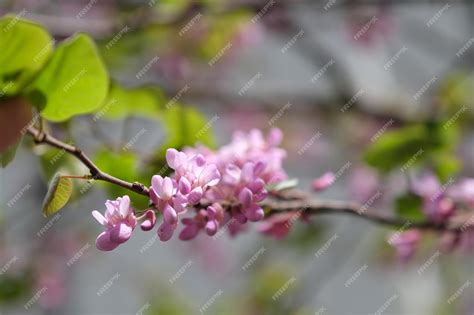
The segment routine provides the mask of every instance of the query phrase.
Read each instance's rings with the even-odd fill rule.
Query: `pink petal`
[[[175,167],[174,169],[178,172],[183,172],[186,170],[188,163],[187,164],[188,159],[187,155],[183,152],[178,152],[174,164],[175,162]]]
[[[194,223],[194,219],[190,218],[184,218],[181,220],[182,224],[186,225],[190,225]]]
[[[441,188],[441,185],[439,181],[435,175],[431,174],[426,174],[421,177],[422,178],[417,178],[413,180],[412,186],[412,190],[417,194],[421,196],[426,198],[430,198],[435,195],[438,194]]]
[[[113,226],[110,230],[110,241],[120,244],[125,242],[130,239],[130,238],[132,234],[133,228],[128,225],[128,224],[121,222]]]
[[[188,203],[188,201],[187,197],[183,196],[184,195],[176,194],[172,199],[173,208],[177,211],[176,212],[180,213],[186,210],[186,207]]]
[[[191,190],[191,185],[189,181],[186,177],[181,177],[179,181],[179,191],[183,194],[188,194]]]
[[[157,191],[158,195],[163,199],[165,200],[169,200],[172,196],[173,192],[173,183],[171,179],[172,178],[166,177],[163,180],[161,188],[161,190]]]
[[[207,222],[205,226],[206,231],[209,236],[213,236],[217,232],[218,226],[218,225],[217,221],[213,220],[211,220]]]
[[[220,174],[215,164],[211,164],[205,166],[199,177],[199,181],[200,185],[207,186],[214,186],[218,184],[220,180]]]
[[[119,209],[120,213],[123,218],[127,217],[128,214],[130,210],[130,199],[128,195],[126,195],[122,197],[119,204]]]
[[[281,143],[283,136],[283,134],[281,130],[277,128],[272,128],[269,133],[267,139],[267,143],[271,146],[277,146]]]
[[[173,208],[168,204],[166,204],[163,210],[163,216],[164,222],[165,222],[170,225],[173,225],[177,223],[178,217],[176,212],[174,208]]]
[[[102,225],[104,225],[108,222],[107,221],[105,218],[99,211],[95,210],[91,212],[93,213],[92,214],[95,219]]]
[[[260,191],[260,190],[264,188],[265,184],[263,180],[259,178],[249,184],[248,186],[250,190],[254,193],[256,193]]]
[[[166,151],[166,156],[167,164],[173,169],[175,169],[176,165],[176,159],[178,155],[178,151],[176,149],[170,148]]]
[[[150,209],[145,212],[145,219],[140,225],[142,230],[144,231],[148,231],[152,229],[156,223],[156,216],[155,211],[154,211]]]
[[[171,238],[176,227],[177,226],[170,225],[163,222],[160,226],[157,233],[161,241],[167,241]]]
[[[252,203],[253,195],[251,191],[251,190],[246,187],[244,187],[240,192],[238,197],[240,202],[241,203],[243,208],[247,208],[250,207],[251,203]]]
[[[153,204],[158,205],[159,201],[159,198],[155,191],[152,187],[150,187],[149,192],[150,199]]]
[[[262,220],[264,216],[264,212],[262,208],[259,206],[254,204],[249,208],[244,210],[244,213],[247,218],[251,221],[254,222]]]
[[[191,191],[187,197],[188,198],[188,202],[193,205],[199,203],[202,197],[203,193],[203,191],[201,187],[197,187]]]
[[[268,196],[268,192],[265,190],[261,190],[261,191],[253,195],[253,201],[255,202],[259,202],[263,200]]]
[[[196,155],[194,159],[197,166],[202,167],[206,164],[206,161],[203,155],[201,154],[197,154],[199,155]]]
[[[243,182],[248,183],[252,181],[254,176],[254,164],[249,162],[248,162],[244,164],[242,168],[241,179]]]
[[[151,182],[152,184],[152,189],[156,192],[154,193],[158,193],[158,191],[160,191],[163,181],[163,180],[162,176],[158,175],[154,175],[152,178]]]
[[[216,209],[212,206],[208,206],[207,209],[207,215],[208,217],[213,219],[213,217],[214,219],[217,213]]]
[[[474,202],[474,178],[467,178],[462,180],[461,180],[456,184],[449,189],[448,188],[448,192],[449,196],[459,201],[470,202]]]
[[[237,221],[242,224],[246,223],[248,219],[247,218],[243,213],[237,210],[233,210],[235,211],[232,211],[232,217]]]
[[[199,231],[199,226],[198,228],[197,224],[190,224],[192,225],[188,225],[180,232],[179,237],[179,239],[184,241],[189,240],[190,240],[196,237]]]
[[[314,191],[321,191],[327,188],[332,185],[332,184],[335,180],[335,174],[332,172],[327,172],[320,177],[314,180],[312,184],[312,187]]]
[[[114,249],[119,246],[119,244],[114,242],[111,242],[110,239],[110,234],[107,232],[103,232],[97,237],[96,242],[96,248],[102,251],[110,251]]]

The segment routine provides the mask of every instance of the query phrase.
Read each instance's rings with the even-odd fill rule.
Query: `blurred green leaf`
[[[72,182],[70,178],[62,176],[58,173],[53,177],[50,183],[47,193],[43,202],[43,216],[49,216],[55,213],[61,209],[68,201],[72,193]]]
[[[442,81],[438,93],[440,102],[444,107],[449,115],[455,114],[462,106],[473,107],[467,105],[472,104],[474,97],[474,89],[472,88],[474,85],[474,76],[471,72],[459,71],[450,74]],[[471,107],[471,114],[473,114],[474,112]]]
[[[14,159],[16,152],[17,149],[21,141],[18,141],[17,143],[11,146],[4,152],[0,154],[0,157],[1,167],[4,168]]]
[[[45,97],[46,103],[41,113],[46,119],[57,122],[66,120],[76,115],[90,113],[99,107],[103,102],[107,94],[109,81],[107,72],[103,63],[97,52],[94,42],[90,37],[84,34],[78,34],[60,44],[49,62],[34,83],[32,88],[36,91],[42,93]]]
[[[87,174],[89,171],[84,165],[73,156],[69,154],[64,150],[55,148],[47,148],[41,155],[40,159],[40,163],[45,176],[48,180],[52,178],[58,171],[62,173],[73,174]]]
[[[280,314],[284,313],[285,303],[285,297],[291,296],[292,292],[297,287],[296,278],[289,270],[283,267],[276,265],[267,264],[263,270],[261,268],[252,278],[253,282],[251,294],[257,306],[266,310],[270,314]],[[285,287],[284,293],[279,294],[283,296],[277,296],[279,298],[273,299],[278,294],[283,287]]]
[[[0,277],[0,304],[4,304],[11,303],[29,293],[32,284],[29,275],[12,276],[7,274],[2,274]]]
[[[172,315],[185,315],[190,314],[188,306],[186,307],[182,300],[177,299],[173,298],[171,294],[168,294],[165,299],[161,296],[153,300],[153,304],[149,310],[146,314],[151,315],[159,315],[163,314]]]
[[[461,161],[455,156],[451,154],[438,154],[433,157],[434,169],[437,176],[442,183],[444,183],[457,174],[461,168]]]
[[[95,164],[103,171],[107,173],[129,182],[135,182],[139,177],[136,156],[131,152],[126,152],[116,153],[106,150],[102,150],[95,153],[94,160]],[[124,188],[106,182],[102,182],[112,200],[120,196],[129,195],[134,207],[142,209],[146,208],[148,206],[149,200],[141,195],[136,194]]]
[[[326,235],[326,232],[328,227],[327,223],[322,223],[320,218],[316,218],[310,222],[303,222],[298,220],[292,224],[289,234],[281,241],[281,245],[285,245],[291,248],[296,249],[304,252],[313,248],[317,244],[321,242]]]
[[[215,143],[212,131],[212,125],[219,116],[215,116],[208,120],[206,117],[193,108],[174,103],[170,108],[163,111],[161,118],[167,134],[167,139],[160,150],[160,156],[164,156],[164,154],[168,148],[174,148],[179,149],[185,146],[191,146],[197,143],[201,143],[209,147],[214,147]]]
[[[0,95],[13,95],[18,93],[32,78],[42,67],[51,55],[54,45],[52,38],[44,28],[35,23],[21,19],[17,16],[8,15],[1,18],[0,23]]]
[[[208,31],[204,40],[200,42],[200,55],[207,61],[215,56],[230,43],[232,42],[235,36],[242,27],[248,26],[248,21],[252,18],[252,14],[248,11],[242,10],[236,10],[231,12],[214,16],[205,16],[204,18],[209,26]]]
[[[408,126],[392,131],[387,131],[378,138],[374,143],[370,145],[365,154],[365,159],[368,164],[383,172],[387,172],[398,166],[406,165],[410,166],[425,160],[434,153],[438,154],[441,152],[451,150],[457,141],[457,134],[455,126],[448,128],[444,128],[440,123],[427,123]]]
[[[421,221],[426,217],[422,210],[423,201],[421,197],[417,195],[410,193],[405,194],[399,197],[395,200],[395,205],[397,214],[403,218],[413,222]]]
[[[187,0],[151,0],[150,4],[151,3],[154,4],[154,7],[158,14],[168,17],[172,17],[182,13],[185,9],[189,7],[191,3]]]
[[[112,84],[108,95],[102,107],[98,109],[93,119],[107,118],[105,119],[122,119],[131,115],[140,116],[151,118],[158,117],[159,109],[164,102],[164,97],[162,92],[156,89],[148,88],[139,88],[127,89],[122,87],[117,84]]]

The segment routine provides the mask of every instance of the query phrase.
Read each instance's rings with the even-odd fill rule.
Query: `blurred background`
[[[140,168],[144,184],[163,167],[155,152],[176,143],[172,128],[182,116],[198,122],[194,139],[199,142],[228,143],[234,130],[281,128],[284,133],[283,147],[289,152],[285,165],[290,177],[298,178],[300,187],[309,191],[311,181],[329,170],[336,172],[349,162],[350,166],[321,198],[364,202],[379,189],[385,193],[373,206],[375,211],[391,211],[391,200],[407,187],[404,173],[396,171],[382,177],[362,162],[362,154],[380,130],[433,119],[447,120],[461,111],[466,113],[456,155],[462,161],[461,174],[474,177],[473,99],[474,81],[474,5],[472,1],[380,1],[304,0],[234,1],[230,0],[174,1],[107,0],[69,1],[0,0],[0,15],[9,13],[44,24],[58,42],[78,31],[93,35],[113,80],[130,88],[145,86],[153,90],[160,107],[170,109],[181,103],[191,106],[190,112],[155,117],[144,109],[147,98],[139,94],[129,100],[137,108],[128,113],[108,111],[107,115],[83,116],[53,130],[55,134],[81,147],[105,170],[121,178],[134,181]],[[427,235],[415,257],[410,263],[401,263],[387,242],[388,229],[351,217],[317,216],[308,224],[296,223],[288,237],[280,242],[259,234],[254,227],[232,239],[225,233],[213,238],[202,235],[189,243],[175,239],[162,244],[153,233],[135,233],[130,241],[113,252],[99,252],[93,243],[101,228],[89,214],[93,209],[103,210],[103,201],[120,193],[100,183],[75,183],[76,197],[59,214],[45,219],[40,211],[48,180],[58,167],[77,175],[86,172],[71,157],[44,147],[19,148],[15,160],[0,172],[0,314],[9,314],[335,314],[474,314],[474,258],[472,252],[441,253],[434,244],[436,236]],[[215,139],[202,139],[200,135],[211,128]],[[147,164],[156,167],[152,173]]]

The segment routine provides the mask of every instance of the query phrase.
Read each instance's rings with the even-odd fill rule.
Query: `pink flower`
[[[188,153],[180,152],[174,149],[168,149],[166,153],[166,159],[168,164],[175,172],[172,177],[163,177],[156,175],[152,177],[152,185],[150,188],[150,198],[154,205],[163,214],[163,222],[158,229],[158,233],[160,240],[165,241],[169,240],[172,236],[178,224],[178,216],[185,213],[187,208],[199,204],[204,196],[205,191],[211,187],[217,185],[220,180],[220,174],[215,164],[208,164],[202,154]]]
[[[269,218],[264,221],[257,229],[262,233],[271,236],[278,240],[284,238],[289,232],[294,220],[298,219],[300,216],[300,212],[296,211],[291,212],[280,213],[273,215]]]
[[[474,208],[474,178],[464,178],[466,179],[462,179],[452,187],[448,190],[448,195],[454,199],[455,200],[460,202],[464,202],[470,206]]]
[[[389,244],[395,247],[397,251],[398,256],[402,262],[406,262],[410,260],[413,256],[416,250],[418,243],[421,238],[421,233],[417,230],[409,230],[405,232],[399,232],[392,235],[389,239]]]
[[[99,235],[96,240],[96,246],[99,250],[108,251],[112,250],[128,240],[131,236],[133,230],[137,223],[133,209],[130,205],[130,198],[126,195],[122,197],[119,197],[115,200],[107,200],[105,204],[106,206],[105,216],[95,209],[92,214],[97,221],[105,227],[105,231],[100,234]]]
[[[205,210],[200,210],[194,218],[185,218],[181,221],[185,227],[181,232],[179,236],[180,240],[190,240],[196,237],[200,230],[204,229],[209,236],[215,235],[224,217],[224,211],[222,207],[218,204],[214,204]]]
[[[444,222],[448,219],[455,213],[456,207],[452,199],[446,192],[446,187],[443,187],[438,180],[433,174],[425,174],[424,176],[418,179],[414,180],[412,189],[415,193],[423,198],[423,210],[430,220],[439,224]]]
[[[317,191],[321,191],[327,188],[332,185],[335,180],[335,174],[332,172],[327,172],[318,178],[313,181],[312,186],[313,190],[319,192]]]
[[[143,221],[140,226],[143,231],[147,231],[152,230],[156,223],[156,215],[154,210],[150,209],[143,214],[144,221]]]
[[[266,184],[275,183],[287,178],[282,166],[282,162],[286,155],[285,151],[278,147],[282,139],[282,132],[278,129],[272,129],[265,139],[260,131],[255,129],[248,133],[236,132],[231,143],[216,152],[202,146],[197,149],[187,149],[184,153],[171,148],[166,151],[166,163],[175,172],[169,176],[153,175],[149,192],[149,197],[154,209],[149,209],[137,219],[127,196],[106,202],[107,211],[104,216],[97,211],[93,211],[93,216],[105,227],[105,231],[97,237],[97,247],[101,250],[111,250],[129,239],[138,219],[143,222],[139,225],[143,231],[150,231],[156,224],[156,211],[160,212],[163,219],[158,228],[157,233],[162,242],[171,239],[180,222],[184,227],[179,236],[183,240],[193,239],[201,230],[210,236],[214,236],[225,221],[229,223],[228,229],[232,234],[243,229],[245,223],[259,221],[264,218],[264,211],[259,204],[268,194],[265,188]],[[182,218],[189,210],[194,211],[194,216]],[[230,210],[227,214],[222,207],[224,203]]]
[[[349,190],[351,194],[358,202],[363,203],[374,196],[380,188],[380,184],[378,175],[375,170],[367,167],[357,166],[349,175]]]

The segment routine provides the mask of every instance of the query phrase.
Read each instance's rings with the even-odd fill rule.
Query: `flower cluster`
[[[109,251],[114,249],[129,239],[137,223],[133,208],[130,205],[130,198],[127,196],[117,198],[116,200],[109,200],[105,202],[106,207],[105,216],[95,209],[92,214],[97,221],[105,227],[105,231],[98,235],[96,242],[96,245],[99,250]]]
[[[442,185],[434,174],[426,174],[414,180],[411,189],[413,193],[422,198],[422,209],[427,218],[434,223],[440,225],[447,223],[450,218],[466,209],[474,207],[474,179],[470,178],[462,179],[456,183],[452,180]],[[413,255],[421,237],[421,231],[414,229],[396,234],[390,238],[389,243],[396,248],[399,256],[404,261],[409,260]],[[441,246],[443,250],[452,250],[458,247],[474,247],[472,240],[474,233],[474,228],[467,221],[464,229],[464,233],[445,232],[441,240]]]
[[[174,177],[163,177],[156,175],[152,177],[152,185],[150,189],[150,200],[163,215],[163,222],[158,229],[158,233],[160,240],[165,241],[169,240],[172,236],[177,227],[178,221],[178,214],[184,214],[189,206],[197,206],[201,201],[209,188],[216,185],[220,182],[221,176],[215,164],[208,164],[202,154],[196,154],[192,155],[172,149],[168,149],[166,155],[168,166],[174,170]]]
[[[282,162],[287,153],[279,147],[283,134],[277,129],[272,129],[265,139],[260,130],[252,130],[248,133],[238,132],[234,134],[231,143],[215,151],[203,146],[188,148],[182,152],[169,148],[166,153],[167,164],[175,172],[170,176],[153,175],[149,189],[150,201],[153,205],[153,209],[149,209],[141,217],[136,217],[128,196],[107,201],[105,216],[94,210],[93,215],[106,229],[98,236],[96,244],[99,250],[112,250],[129,239],[138,221],[142,220],[141,229],[147,231],[153,229],[156,222],[156,212],[161,213],[163,220],[157,231],[160,240],[167,241],[172,237],[180,222],[184,227],[178,236],[182,240],[192,240],[201,230],[210,236],[215,235],[220,227],[227,226],[230,233],[234,234],[242,230],[247,221],[255,222],[264,219],[264,211],[259,204],[267,195],[266,184],[273,184],[286,179],[286,174],[282,168]],[[194,212],[190,217],[183,217],[190,211]],[[228,207],[228,212],[223,207]]]

